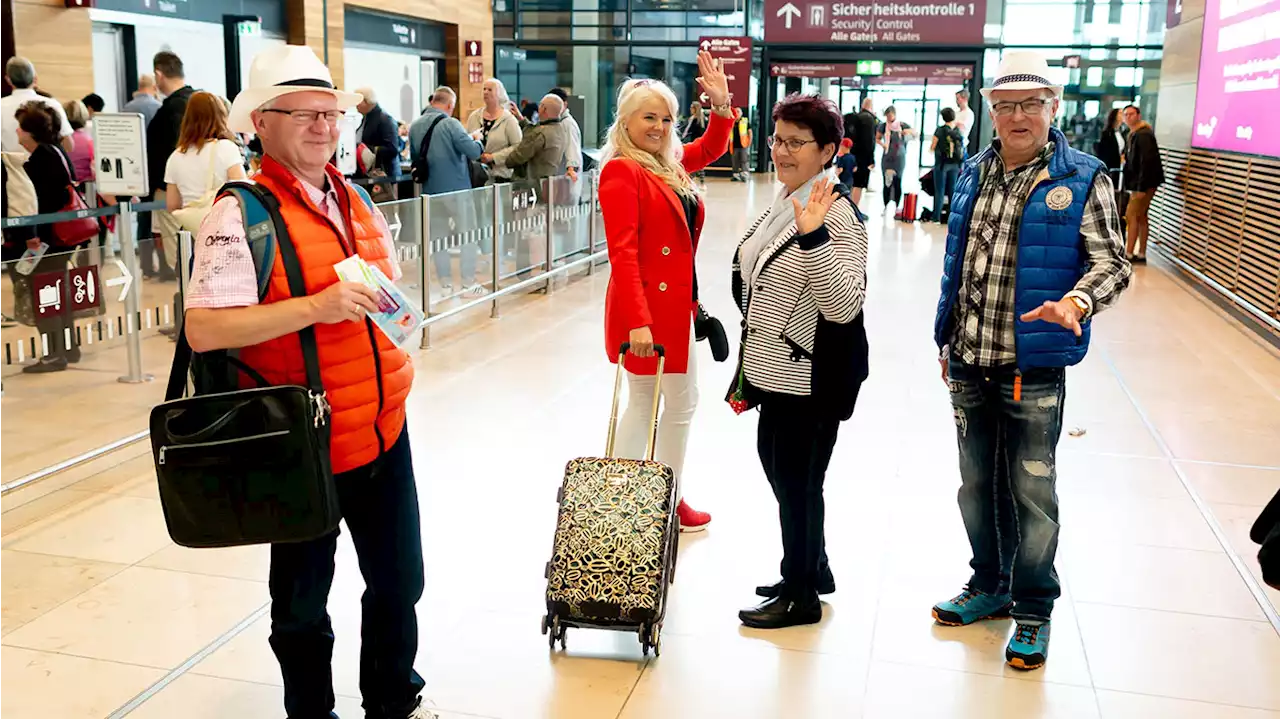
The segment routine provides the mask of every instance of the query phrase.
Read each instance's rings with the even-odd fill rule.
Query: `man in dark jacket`
[[[375,167],[381,170],[394,181],[399,179],[400,173],[398,131],[396,120],[378,104],[375,92],[370,88],[361,88],[354,91],[364,99],[356,107],[363,117],[359,141],[375,153],[376,160]]]
[[[1148,211],[1156,190],[1165,180],[1157,141],[1151,126],[1143,120],[1140,108],[1130,104],[1123,111],[1124,121],[1130,129],[1123,169],[1123,187],[1130,195],[1126,215],[1127,232],[1126,253],[1131,261],[1141,263],[1146,261],[1145,255],[1149,231]]]
[[[852,116],[851,131],[847,136],[853,141],[852,154],[855,160],[855,167],[853,183],[850,194],[861,219],[865,222],[866,216],[861,209],[860,202],[864,189],[868,187],[871,173],[875,166],[875,139],[877,119],[873,111],[873,100],[869,97],[863,100],[861,109],[857,114]]]
[[[186,84],[183,62],[174,52],[162,51],[153,57],[153,71],[158,89],[165,97],[146,130],[149,181],[156,200],[164,202],[166,185],[164,177],[167,160],[176,148],[187,104],[195,89]],[[177,279],[174,270],[178,257],[177,246],[178,223],[169,212],[157,211],[153,214],[155,227],[160,232],[162,243],[155,247],[161,261],[156,275],[162,282]],[[140,237],[141,265],[145,275],[150,263],[149,237]]]

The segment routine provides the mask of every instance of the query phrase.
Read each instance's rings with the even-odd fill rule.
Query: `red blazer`
[[[621,344],[629,339],[630,330],[649,326],[657,343],[665,346],[667,359],[665,371],[675,373],[687,372],[692,318],[696,305],[693,298],[694,256],[706,212],[700,202],[692,237],[680,199],[670,187],[633,160],[619,157],[606,163],[601,173],[599,193],[611,266],[605,309],[605,347],[610,360],[616,363]],[[727,152],[734,121],[713,114],[704,136],[684,146],[682,164],[688,173],[698,172]],[[656,374],[656,359],[627,358],[627,371],[644,375]]]

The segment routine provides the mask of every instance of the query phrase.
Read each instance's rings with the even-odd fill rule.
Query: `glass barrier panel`
[[[588,254],[589,246],[588,224],[591,198],[590,175],[581,175],[575,180],[567,176],[553,178],[548,181],[552,191],[553,248],[557,265],[580,259]]]
[[[431,286],[433,303],[483,296],[491,290],[491,271],[488,259],[482,260],[481,256],[490,254],[492,238],[492,202],[489,187],[429,196],[427,205],[430,269],[435,274]]]
[[[541,203],[546,193],[541,183],[520,181],[512,183],[499,185],[498,228],[501,266],[500,270],[501,286],[506,287],[542,273],[545,268],[546,230],[546,215]]]
[[[72,250],[49,250],[35,262],[10,259],[0,272],[0,305],[4,318],[0,339],[3,343],[4,422],[0,442],[4,448],[0,471],[8,481],[71,458],[146,429],[149,408],[162,401],[173,350],[172,341],[160,332],[174,323],[174,296],[178,287],[172,268],[162,278],[157,249],[164,241],[145,236],[138,248],[139,258],[150,254],[150,274],[140,277],[126,276],[128,246],[120,242],[121,217],[106,217],[99,237]],[[152,374],[155,381],[130,383],[130,344],[139,360],[137,376]],[[135,312],[128,312],[122,296],[134,290],[136,282],[142,298]],[[133,229],[147,228],[149,213],[131,215]],[[67,431],[50,431],[50,427],[64,427]]]
[[[378,203],[377,206],[383,214],[391,234],[396,254],[396,262],[402,275],[395,283],[405,295],[421,307],[423,303],[423,288],[422,225],[421,221],[422,201],[416,196],[407,199]]]

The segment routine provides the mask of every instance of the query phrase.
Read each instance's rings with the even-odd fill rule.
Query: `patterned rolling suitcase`
[[[673,581],[678,542],[677,489],[672,469],[654,460],[660,393],[655,391],[645,460],[613,458],[624,361],[630,344],[624,343],[620,350],[605,457],[582,457],[569,462],[558,494],[559,510],[551,559],[547,566],[546,614],[542,621],[542,632],[549,636],[549,647],[559,641],[563,650],[569,626],[637,632],[644,655],[660,653],[660,634],[666,607],[667,586]],[[657,376],[660,385],[665,359],[661,346],[654,346],[659,358]]]

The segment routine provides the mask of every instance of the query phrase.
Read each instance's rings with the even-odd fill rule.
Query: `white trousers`
[[[684,374],[665,373],[661,381],[662,407],[659,423],[655,459],[671,467],[678,483],[682,487],[682,473],[691,423],[698,401],[695,341],[691,330],[688,369]],[[626,376],[628,387],[627,405],[620,419],[616,443],[616,455],[626,458],[643,459],[649,435],[653,394],[655,390],[656,376],[635,375],[628,372]]]

